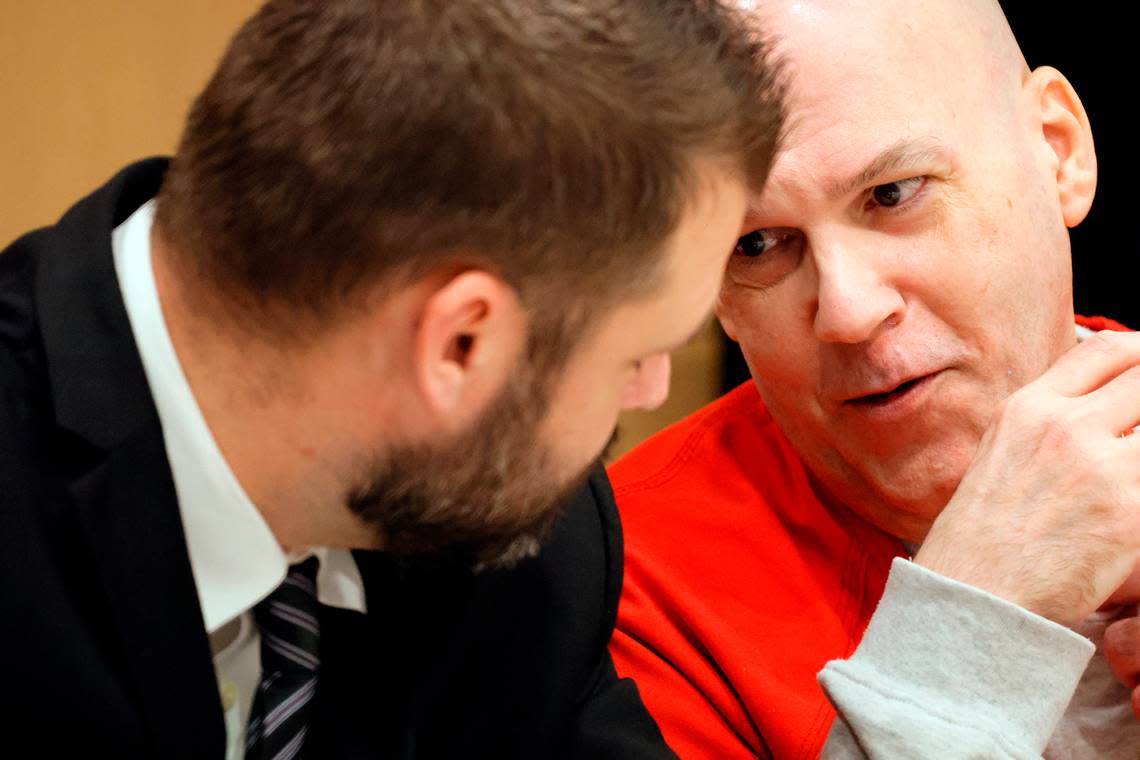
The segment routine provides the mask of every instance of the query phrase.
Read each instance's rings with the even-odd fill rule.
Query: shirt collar
[[[323,604],[366,612],[362,579],[351,553],[345,549],[317,548],[306,550],[296,559],[285,555],[262,516],[243,489],[219,449],[198,406],[167,331],[152,269],[150,239],[154,215],[154,200],[145,203],[111,233],[114,262],[128,316],[162,426],[165,445],[177,495],[188,552],[207,632],[211,633],[254,606],[281,583],[291,562],[313,554],[320,559],[317,586],[319,599]]]

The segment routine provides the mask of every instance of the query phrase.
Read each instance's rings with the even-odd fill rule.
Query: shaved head
[[[1054,69],[1029,70],[999,4],[993,0],[758,0],[739,3],[758,19],[783,67],[788,107],[785,135],[766,188],[753,199],[717,310],[728,333],[738,341],[771,414],[805,460],[824,497],[854,510],[895,535],[918,541],[953,493],[996,407],[1073,344],[1071,263],[1067,228],[1084,219],[1095,189],[1096,165],[1087,117],[1068,81]]]
[[[743,3],[751,8],[772,40],[775,54],[787,65],[786,75],[793,97],[810,98],[812,90],[846,84],[845,69],[849,63],[872,61],[885,72],[892,72],[912,95],[925,96],[933,82],[940,88],[941,103],[947,110],[992,105],[1010,106],[1030,71],[997,0],[755,0]],[[789,131],[795,130],[795,103],[793,99]],[[877,95],[871,88],[857,95],[873,98]],[[946,85],[955,84],[952,93]]]
[[[846,0],[738,0],[738,6],[758,17],[777,43],[784,29],[797,35],[811,29],[824,34],[843,34],[844,29],[854,36],[901,40],[907,43],[924,41],[975,54],[979,62],[996,64],[995,69],[1004,69],[1010,66],[1025,68],[1025,62],[999,3],[995,0]],[[973,47],[954,48],[955,44]]]

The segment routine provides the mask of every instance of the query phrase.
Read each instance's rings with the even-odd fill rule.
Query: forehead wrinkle
[[[942,143],[930,136],[913,139],[902,139],[881,152],[856,174],[828,185],[827,192],[832,197],[843,197],[854,191],[863,189],[877,180],[899,170],[926,165],[934,161],[946,161],[950,152]]]

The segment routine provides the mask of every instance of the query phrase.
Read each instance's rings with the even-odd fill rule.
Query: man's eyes
[[[727,273],[728,280],[738,285],[760,289],[770,287],[795,269],[803,255],[804,237],[800,231],[790,228],[761,228],[740,237],[730,258]]]
[[[730,262],[729,275],[739,275],[747,271],[749,280],[760,279],[771,280],[783,275],[795,265],[801,257],[805,244],[804,234],[795,228],[773,227],[756,229],[738,238]],[[928,176],[917,176],[873,186],[866,194],[865,211],[881,210],[885,213],[900,212],[924,190],[928,182]],[[745,278],[734,276],[737,280]]]
[[[756,258],[769,251],[778,245],[788,240],[793,234],[789,231],[762,228],[749,233],[739,238],[735,247],[734,254],[750,258]]]
[[[889,209],[905,204],[920,192],[926,183],[926,177],[918,176],[879,185],[871,189],[867,205],[868,209],[876,206]]]

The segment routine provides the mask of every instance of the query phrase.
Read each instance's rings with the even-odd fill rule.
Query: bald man
[[[613,649],[620,673],[634,676],[670,744],[685,758],[813,757],[830,756],[1140,758],[1140,724],[1128,705],[1137,681],[1135,595],[1122,583],[1135,562],[1138,436],[1126,436],[1138,420],[1137,336],[1104,319],[1074,321],[1068,229],[1085,218],[1098,176],[1088,118],[1068,81],[1053,68],[1029,71],[997,4],[988,0],[765,0],[755,9],[788,67],[790,124],[767,187],[753,199],[721,293],[718,314],[729,335],[740,342],[754,380],[640,447],[610,471],[626,533],[626,578]],[[1098,540],[1114,548],[1094,557]]]

